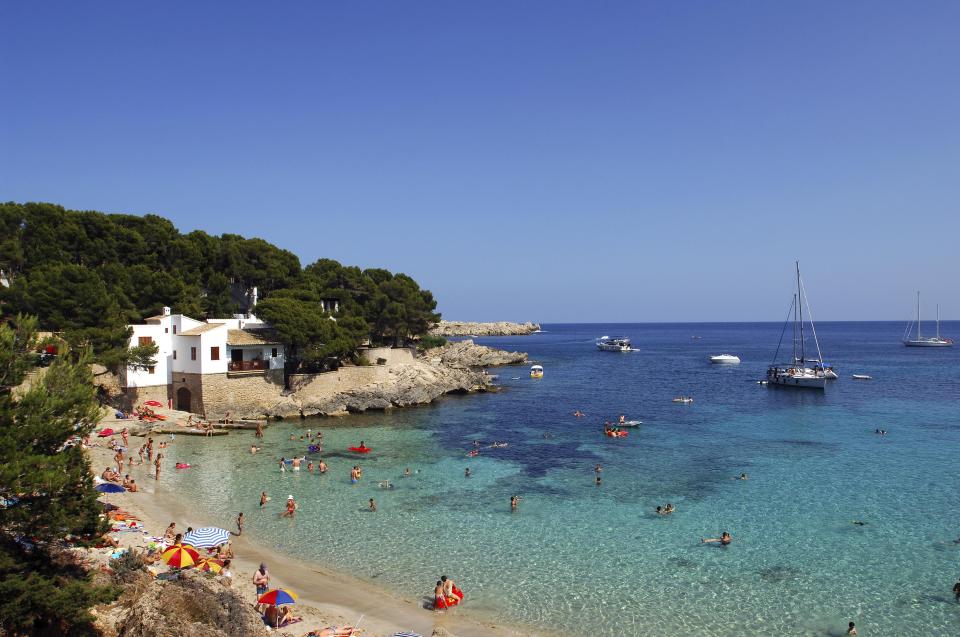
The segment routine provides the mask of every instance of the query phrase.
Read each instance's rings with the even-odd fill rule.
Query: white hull
[[[818,389],[825,390],[827,377],[821,373],[816,373],[811,370],[796,371],[792,372],[787,370],[772,368],[768,372],[767,377],[769,384],[787,387]]]
[[[631,343],[629,339],[625,337],[617,338],[612,338],[605,336],[596,340],[596,346],[599,351],[618,352],[629,352],[633,351]]]
[[[904,340],[903,342],[905,346],[910,347],[949,347],[953,346],[953,341],[945,339],[923,339],[921,340]]]
[[[711,356],[709,361],[713,364],[739,364],[741,361],[739,357],[731,355],[725,355]]]

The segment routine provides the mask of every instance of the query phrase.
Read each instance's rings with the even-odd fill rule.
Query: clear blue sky
[[[259,236],[295,252],[305,264],[319,257],[406,272],[434,291],[444,314],[451,319],[572,321],[781,320],[789,303],[793,259],[800,258],[817,319],[900,319],[909,316],[917,287],[950,318],[960,318],[960,3],[954,2],[551,2],[4,2],[0,11],[0,200],[56,202],[71,208],[166,215],[182,229]]]

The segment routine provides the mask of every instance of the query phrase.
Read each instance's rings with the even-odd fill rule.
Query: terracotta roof
[[[277,341],[265,339],[263,334],[258,334],[251,331],[239,329],[228,329],[227,345],[236,346],[263,345],[270,345],[279,344]]]
[[[219,328],[224,326],[224,324],[207,324],[205,323],[186,331],[180,333],[181,336],[195,336],[200,335],[208,331]]]

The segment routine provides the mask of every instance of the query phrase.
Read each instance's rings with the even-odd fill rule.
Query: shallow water
[[[823,394],[758,386],[782,328],[775,324],[549,325],[546,333],[524,337],[479,339],[480,343],[526,351],[546,368],[545,378],[534,381],[521,366],[497,369],[503,393],[447,398],[427,408],[271,425],[261,454],[248,454],[252,433],[211,440],[178,438],[168,454],[169,462],[190,462],[192,469],[165,474],[164,488],[183,493],[230,528],[237,511],[246,512],[248,534],[271,547],[345,570],[408,596],[425,596],[441,572],[453,576],[468,594],[461,612],[485,614],[574,634],[742,635],[746,634],[843,635],[847,621],[856,621],[862,635],[960,634],[960,606],[949,592],[960,571],[957,452],[960,441],[960,349],[907,349],[898,342],[904,326],[892,323],[825,323],[818,326],[825,354],[842,375]],[[306,452],[307,442],[287,440],[309,429],[323,431],[327,476],[278,472],[277,458]],[[622,413],[645,422],[624,440],[603,437],[599,424]],[[630,335],[640,351],[626,354],[596,352],[594,337]],[[465,457],[474,440],[510,442],[506,449],[483,448],[478,458]],[[710,366],[707,356],[727,352],[742,356],[740,366]],[[302,506],[295,521],[277,517],[288,493]],[[735,541],[727,549],[699,542],[727,529]],[[344,451],[362,439],[375,451],[364,458]],[[351,486],[348,472],[355,463],[364,467],[363,482]],[[671,517],[656,516],[653,508],[670,501],[678,508]],[[681,393],[695,397],[693,405],[677,405],[670,398]],[[256,506],[262,489],[273,499],[263,512]],[[508,510],[512,493],[523,497],[518,513]],[[595,486],[593,467],[603,464],[603,485]],[[943,323],[944,334],[960,335],[958,323]],[[871,373],[873,381],[852,381],[851,373]],[[371,496],[377,500],[377,513],[365,510]],[[379,480],[391,480],[394,489],[378,488]],[[747,471],[749,481],[731,479]],[[579,407],[587,417],[571,417]]]

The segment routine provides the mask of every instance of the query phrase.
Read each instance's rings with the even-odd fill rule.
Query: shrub
[[[443,346],[447,343],[447,339],[443,337],[429,334],[426,334],[421,337],[418,347],[421,351],[427,350]]]

